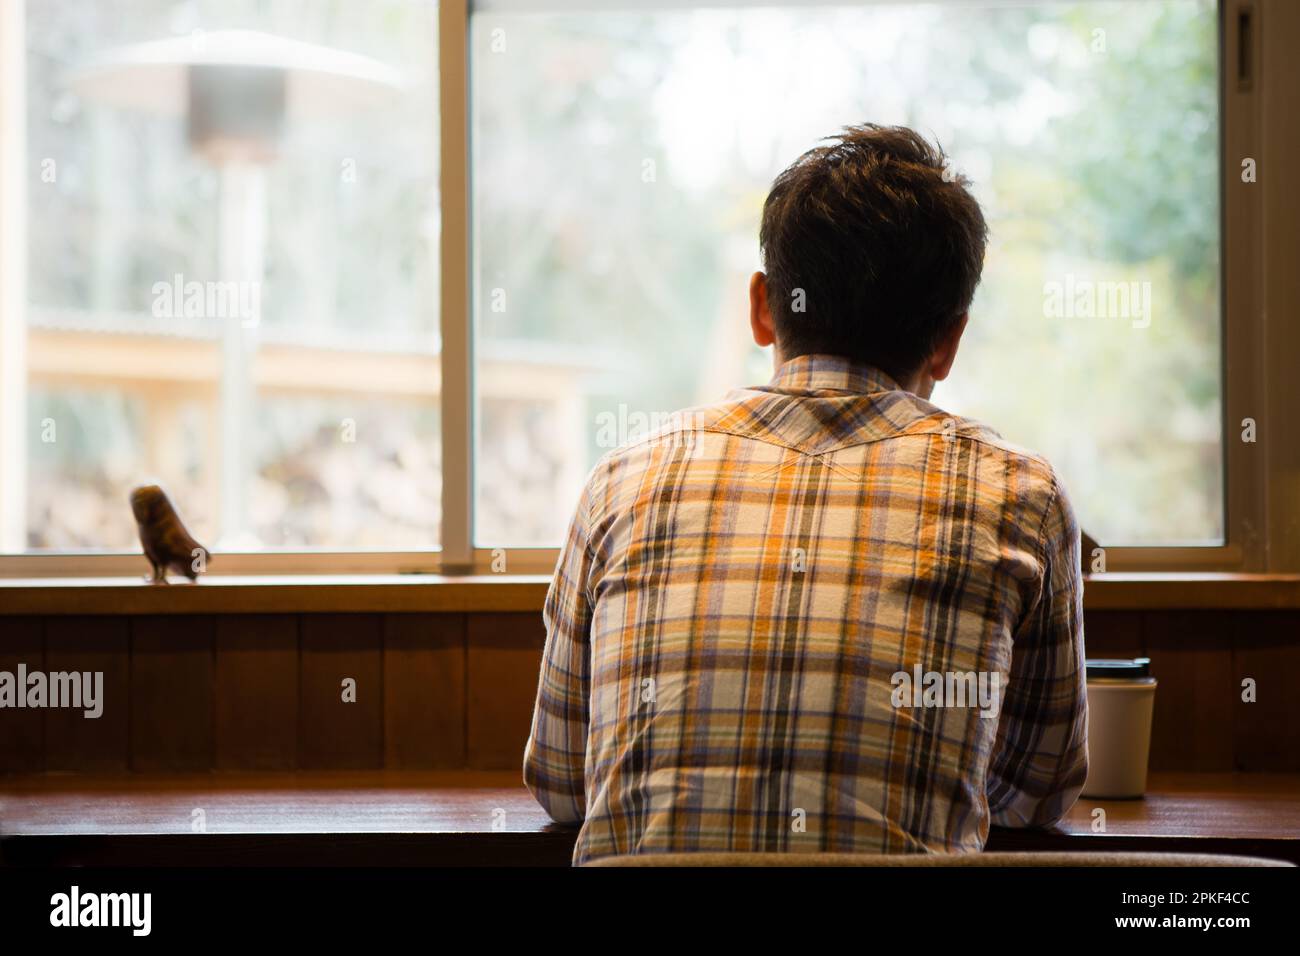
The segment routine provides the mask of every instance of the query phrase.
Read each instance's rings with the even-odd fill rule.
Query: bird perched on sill
[[[130,494],[130,501],[144,552],[151,565],[153,577],[146,579],[154,585],[167,585],[166,571],[171,570],[194,582],[199,574],[205,571],[211,559],[210,552],[193,538],[185,527],[167,495],[160,486],[152,484],[135,487]]]

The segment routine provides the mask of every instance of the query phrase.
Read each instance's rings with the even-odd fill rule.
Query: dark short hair
[[[899,379],[914,374],[968,309],[980,278],[987,237],[986,222],[965,178],[945,170],[946,159],[941,149],[910,129],[867,124],[849,127],[799,158],[775,179],[763,209],[759,243],[767,276],[769,308],[783,357],[826,352],[873,365]]]

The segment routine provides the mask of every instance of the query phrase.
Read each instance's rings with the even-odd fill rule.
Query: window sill
[[[393,575],[205,576],[196,584],[180,583],[162,587],[147,586],[140,577],[0,578],[0,615],[300,613],[410,613],[540,612],[549,583],[550,575]],[[1163,609],[1264,610],[1300,609],[1300,575],[1209,573],[1111,573],[1089,577],[1085,590],[1085,609],[1092,611],[1156,610]]]
[[[360,575],[208,575],[193,584],[185,582],[153,587],[138,577],[97,577],[0,579],[0,615],[304,613],[393,613],[540,612],[550,580],[548,575],[490,575],[450,576],[426,574],[394,575]]]

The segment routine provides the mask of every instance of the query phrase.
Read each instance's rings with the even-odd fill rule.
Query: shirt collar
[[[840,356],[823,354],[797,356],[782,364],[764,390],[788,393],[812,393],[830,391],[866,394],[901,389],[900,385],[890,376],[878,368]]]

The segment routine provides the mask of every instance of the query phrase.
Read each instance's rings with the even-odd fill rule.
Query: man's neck
[[[905,379],[895,378],[901,389],[914,394],[928,401],[933,392],[935,382],[921,370]],[[773,371],[777,373],[788,360],[778,346],[773,345]]]

